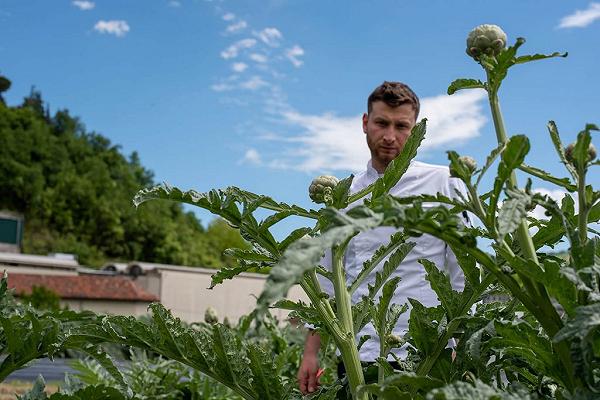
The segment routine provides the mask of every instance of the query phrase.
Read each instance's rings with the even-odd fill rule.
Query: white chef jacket
[[[450,248],[442,241],[430,235],[423,235],[419,237],[411,237],[409,241],[416,242],[415,246],[392,275],[401,278],[391,302],[400,305],[408,303],[407,298],[415,298],[426,307],[439,305],[436,293],[432,290],[426,278],[425,268],[417,261],[423,257],[434,263],[449,275],[453,289],[462,291],[464,287],[464,276]],[[463,182],[450,176],[448,167],[429,164],[413,160],[406,172],[400,180],[389,192],[392,196],[403,197],[424,194],[434,195],[440,193],[451,198],[457,198],[456,189],[466,195],[466,188]],[[389,242],[390,236],[398,230],[393,227],[379,227],[368,231],[360,233],[351,240],[347,248],[344,260],[347,282],[351,283],[363,268],[363,263],[370,258],[379,247]],[[373,326],[370,322],[357,334],[357,340],[364,335],[370,335],[371,339],[365,342],[360,350],[360,361],[374,361],[379,355],[379,339]],[[356,175],[349,191],[355,193],[377,180],[381,175],[374,169],[370,160],[365,171]],[[363,296],[368,295],[368,285],[375,281],[375,273],[383,267],[385,260],[377,266],[352,295],[352,304],[359,302]],[[393,333],[402,337],[408,330],[409,309],[401,315]],[[333,287],[330,281],[321,277],[320,279],[323,290],[333,297]],[[324,267],[331,269],[331,254],[329,250],[322,261]],[[402,358],[406,357],[406,347],[394,350],[395,354]],[[362,199],[347,208],[359,205]],[[376,296],[376,302],[381,294],[381,290]]]

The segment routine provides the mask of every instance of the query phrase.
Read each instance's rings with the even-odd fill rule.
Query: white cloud
[[[238,72],[242,72],[247,69],[248,65],[242,62],[236,62],[238,63],[233,63],[232,66],[233,71]]]
[[[108,21],[100,20],[95,25],[93,29],[101,33],[113,34],[118,37],[122,37],[130,31],[130,28],[127,22],[123,20],[112,20]]]
[[[90,10],[94,8],[95,7],[95,3],[91,1],[83,0],[76,0],[72,2],[73,5],[77,7],[81,10]]]
[[[300,67],[303,63],[304,62],[297,57],[299,57],[304,55],[304,51],[300,46],[296,45],[293,46],[293,47],[287,50],[286,51],[286,56],[295,67]]]
[[[168,4],[171,8],[172,7],[176,8],[181,6],[181,2],[176,0],[171,0],[171,2],[170,0]]]
[[[482,109],[482,102],[486,97],[484,90],[466,90],[450,96],[446,95],[441,95],[433,97],[425,98],[421,101],[421,112],[419,118],[427,118],[427,133],[422,146],[423,149],[434,148],[449,144],[454,144],[464,142],[479,135],[480,130],[486,122]]]
[[[301,132],[297,135],[285,137],[271,135],[267,140],[277,140],[289,144],[288,149],[283,151],[286,156],[277,158],[268,164],[273,167],[295,169],[307,172],[322,172],[338,170],[357,172],[364,169],[370,155],[362,128],[361,115],[341,117],[330,113],[318,115],[308,115],[288,110],[281,113],[286,123],[300,128]],[[421,149],[426,150],[467,140],[478,135],[486,120],[482,113],[482,101],[485,97],[482,91],[465,91],[451,96],[443,95],[421,99],[423,114],[429,118],[426,138]]]
[[[240,161],[239,163],[242,164],[249,164],[258,165],[262,164],[262,159],[259,153],[256,149],[252,148],[249,148],[245,153],[243,157]]]
[[[225,21],[233,21],[231,20],[235,19],[235,15],[232,13],[227,13],[221,17]]]
[[[257,53],[253,53],[249,55],[249,57],[250,59],[258,63],[266,63],[268,60],[267,56]]]
[[[278,29],[274,28],[266,28],[261,31],[254,33],[260,40],[269,46],[273,47],[277,47],[279,45],[279,41],[282,37],[281,33]]]
[[[211,88],[213,91],[220,92],[229,91],[234,89],[236,87],[232,85],[227,83],[219,83],[211,86]]]
[[[230,46],[225,50],[221,51],[221,58],[228,59],[237,57],[241,50],[251,48],[256,45],[257,41],[251,38],[247,38],[239,41]]]
[[[229,33],[235,33],[245,29],[248,26],[246,21],[242,20],[239,21],[228,26],[227,25],[226,32]]]
[[[590,3],[589,7],[584,10],[576,10],[573,14],[563,17],[560,22],[558,28],[582,28],[588,26],[596,20],[600,19],[600,3]]]
[[[561,189],[556,189],[536,188],[531,191],[539,194],[546,195],[553,199],[560,205],[565,195],[569,195],[574,198],[575,204],[575,209],[577,213],[578,207],[577,200],[574,194],[571,194]],[[537,219],[545,219],[547,220],[551,218],[545,215],[545,209],[540,206],[536,206],[534,210],[529,213],[529,215]]]
[[[268,86],[268,83],[258,76],[253,76],[248,80],[244,82],[240,83],[239,87],[243,89],[250,90],[256,90],[263,87]]]

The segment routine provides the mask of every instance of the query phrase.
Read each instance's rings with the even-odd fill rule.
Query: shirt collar
[[[371,180],[375,180],[382,176],[383,174],[378,173],[378,172],[372,165],[372,160],[370,159],[367,164],[367,177]]]
[[[367,177],[372,180],[375,180],[384,175],[383,174],[383,173],[380,174],[372,165],[372,160],[370,159],[367,164]],[[414,166],[415,159],[412,159],[409,164],[410,168]]]

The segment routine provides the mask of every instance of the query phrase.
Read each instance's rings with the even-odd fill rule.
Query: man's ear
[[[364,113],[362,117],[363,132],[366,134],[367,133],[368,115],[367,113]]]

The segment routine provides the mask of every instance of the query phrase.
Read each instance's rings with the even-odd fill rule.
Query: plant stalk
[[[544,286],[540,284],[535,284],[529,278],[519,274],[520,278],[527,289],[532,292],[534,302],[537,303],[535,308],[538,310],[538,319],[550,337],[553,337],[563,325],[559,315],[551,302],[547,292]],[[497,88],[488,87],[488,97],[497,138],[499,144],[504,144],[508,140],[497,93]],[[519,225],[515,233],[518,242],[525,258],[531,260],[539,265],[539,261],[526,222],[522,221]],[[566,371],[566,375],[570,381],[565,383],[571,390],[574,386],[574,371],[569,349],[565,343],[558,343],[555,347]],[[510,187],[517,188],[517,183],[516,174],[512,170],[508,183]],[[490,81],[490,72],[486,70],[488,82]]]
[[[587,206],[587,201],[585,193],[585,180],[586,174],[585,167],[581,167],[583,168],[579,168],[578,175],[578,202],[579,206],[578,217],[578,228],[579,232],[580,246],[584,246],[587,241],[587,223],[589,210]]]
[[[364,400],[368,400],[368,394],[363,394],[360,398],[356,396],[357,394],[357,388],[365,383],[362,367],[360,362],[354,330],[350,295],[347,288],[343,257],[346,246],[337,246],[332,249],[332,270],[334,291],[336,302],[337,314],[344,336],[337,344],[338,345],[348,378],[350,389],[353,396],[357,399]]]

